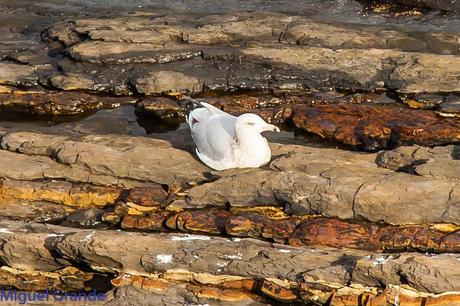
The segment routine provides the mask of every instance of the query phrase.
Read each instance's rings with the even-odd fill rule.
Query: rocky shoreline
[[[394,2],[318,1],[271,3],[229,1],[212,7],[197,0],[181,4],[147,0],[143,6],[82,0],[63,4],[49,0],[38,5],[20,1],[14,4],[0,0],[0,161],[0,287],[29,292],[56,290],[75,292],[96,290],[107,294],[106,305],[369,305],[456,305],[460,303],[460,53],[459,18],[455,1],[395,1],[411,7],[395,6]],[[191,95],[233,114],[253,112],[285,129],[281,134],[268,134],[273,159],[263,168],[213,171],[197,160],[188,130],[183,127],[182,96]]]

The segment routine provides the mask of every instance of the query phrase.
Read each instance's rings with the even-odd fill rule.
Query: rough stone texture
[[[296,126],[319,136],[349,145],[363,147],[369,149],[376,149],[390,147],[402,144],[423,144],[429,146],[459,142],[460,123],[457,119],[448,120],[438,117],[434,112],[419,110],[409,110],[398,107],[368,106],[362,105],[339,104],[341,105],[323,105],[315,107],[302,106],[294,110],[293,120]]]
[[[21,65],[13,63],[0,63],[0,84],[11,85],[20,85],[33,86],[37,84],[38,79],[33,67],[26,65]]]
[[[376,163],[380,156],[391,153],[369,154],[304,146],[272,144],[274,158],[269,169],[258,169],[209,173],[210,169],[203,166],[188,153],[172,148],[169,142],[139,137],[89,136],[72,137],[22,132],[4,134],[2,138],[0,155],[5,163],[0,172],[0,176],[13,181],[4,183],[3,196],[9,199],[62,203],[73,207],[98,206],[112,203],[120,193],[119,189],[95,188],[85,184],[126,187],[159,186],[154,183],[167,184],[172,191],[179,186],[194,182],[205,182],[212,178],[217,180],[191,188],[187,193],[189,207],[203,207],[209,205],[223,207],[280,206],[288,213],[301,214],[318,214],[345,219],[359,218],[396,224],[450,222],[458,224],[459,190],[456,173],[451,167],[458,161],[452,158],[456,147],[432,149],[433,161],[416,167],[417,175],[398,172],[379,167]],[[158,194],[152,194],[152,207],[164,200],[165,194],[162,188],[157,187]],[[15,181],[48,179],[42,183],[19,182]],[[436,170],[438,164],[447,167],[438,169],[436,173],[428,170],[430,165]],[[53,179],[61,179],[69,182],[49,182]],[[423,160],[423,149],[418,149],[419,154]],[[399,189],[398,197],[390,196]],[[131,202],[139,204],[135,195]]]
[[[401,284],[419,290],[433,293],[459,290],[458,283],[452,281],[458,274],[457,255],[436,255],[409,253],[403,256],[392,254],[374,254],[365,252],[321,247],[301,248],[292,248],[249,239],[230,240],[222,238],[196,235],[130,233],[113,231],[68,229],[63,227],[11,222],[2,222],[2,231],[0,237],[5,245],[0,251],[0,255],[5,262],[14,266],[20,264],[21,269],[29,269],[49,267],[55,269],[60,266],[57,262],[68,264],[76,260],[100,272],[112,272],[121,273],[120,277],[112,281],[113,285],[121,287],[128,286],[140,287],[147,291],[168,295],[167,288],[185,288],[198,297],[225,301],[246,299],[252,296],[244,295],[237,290],[246,288],[251,291],[258,292],[281,301],[297,300],[299,297],[293,289],[300,286],[303,299],[319,284],[318,277],[335,267],[336,271],[344,269],[333,278],[323,283],[321,291],[328,292],[329,285],[338,288],[346,288],[351,278],[359,296],[364,291],[358,286],[369,286],[368,292],[376,295],[375,286],[379,287],[381,283],[388,284],[387,290]],[[451,281],[439,283],[436,275],[439,268],[437,262],[442,259],[442,268],[449,272],[443,276]],[[23,240],[29,247],[28,251],[34,256],[22,254],[23,244],[15,243]],[[216,286],[222,289],[215,289],[186,285],[191,282],[204,286]],[[252,280],[264,280],[260,288]],[[185,283],[185,285],[172,285],[168,282]],[[16,254],[21,254],[22,259],[19,263]],[[112,250],[115,246],[118,250],[115,254]],[[44,246],[48,248],[48,252],[43,252]],[[422,294],[413,291],[415,296]]]
[[[22,92],[13,92],[15,93],[0,94],[0,107],[6,110],[21,111],[33,114],[48,115],[66,115],[81,114],[95,109],[116,107],[127,104],[132,104],[136,102],[136,98],[122,97],[107,97],[87,94],[83,93],[63,92],[38,92],[34,93]]]
[[[456,15],[384,4],[369,10],[356,1],[244,1],[183,1],[140,3],[79,0],[63,4],[52,0],[38,3],[0,0],[0,106],[5,112],[0,112],[0,195],[1,285],[29,291],[51,288],[70,290],[109,290],[109,305],[138,305],[142,304],[243,305],[306,303],[341,305],[458,305],[460,297],[458,271],[460,196],[457,146],[436,146],[458,142],[459,38],[460,19]],[[267,137],[272,143],[273,161],[263,169],[212,171],[196,160],[189,134],[178,119],[184,110],[179,93],[192,94],[235,115],[252,110],[268,121],[297,128]],[[388,149],[384,152],[368,154],[336,148],[332,142],[351,145],[359,149]],[[93,115],[60,117],[138,102],[111,110],[105,109]],[[424,145],[393,149],[399,144]],[[301,126],[311,133],[298,133]],[[231,240],[217,235],[238,236]]]
[[[459,146],[450,146],[430,148],[415,146],[403,146],[390,151],[383,151],[378,154],[376,162],[381,166],[389,169],[412,173],[416,173],[423,176],[428,176],[440,178],[452,178],[456,179],[460,178],[460,162],[457,155],[456,155],[459,150]]]
[[[202,83],[199,79],[192,76],[188,76],[180,72],[170,71],[159,71],[151,74],[147,76],[143,76],[133,82],[138,92],[144,94],[148,95],[155,94],[161,94],[169,92],[173,92],[182,91],[191,94],[202,91]]]
[[[83,272],[73,267],[69,267],[59,270],[51,272],[36,271],[30,270],[20,270],[11,268],[7,266],[2,266],[0,269],[0,285],[7,287],[13,287],[20,290],[31,291],[38,290],[42,291],[47,289],[50,290],[67,290],[71,291],[73,290],[77,291],[85,289],[86,287],[85,283],[89,281],[93,278],[93,273]]]
[[[450,207],[457,207],[457,196],[458,182],[453,178],[436,178],[428,176],[416,176],[405,173],[388,172],[375,166],[376,155],[347,152],[330,149],[317,149],[309,147],[273,145],[273,155],[286,154],[273,160],[270,167],[279,171],[258,170],[240,173],[223,173],[218,180],[192,188],[188,193],[190,204],[200,207],[211,204],[224,207],[228,205],[237,207],[250,205],[283,206],[286,211],[290,211],[344,218],[362,218],[372,221],[382,221],[395,224],[422,223],[429,223],[446,221],[445,211]],[[400,190],[398,197],[394,197],[395,190]],[[459,223],[450,217],[448,222]]]
[[[402,93],[455,93],[459,92],[458,64],[458,33],[429,29],[420,31],[403,28],[381,28],[342,22],[327,22],[303,15],[261,12],[229,12],[220,15],[186,14],[153,15],[105,18],[75,18],[69,21],[58,21],[54,24],[31,32],[37,34],[41,31],[43,40],[25,52],[7,52],[6,58],[10,57],[26,64],[4,63],[4,84],[30,86],[38,83],[65,90],[77,89],[119,94],[159,94],[172,91],[199,93],[204,91],[263,90],[270,89],[276,92],[304,92],[310,88],[324,89],[328,88],[369,90],[380,89],[396,90]],[[53,51],[46,56],[46,47]]]
[[[459,1],[441,0],[397,0],[394,2],[398,2],[405,5],[416,6],[427,7],[440,10],[451,11],[460,11],[460,3],[457,2]]]
[[[191,210],[185,209],[178,212],[166,206],[166,211],[125,203],[119,203],[113,212],[106,212],[103,217],[106,222],[116,225],[121,221],[120,227],[124,229],[151,231],[163,231],[167,228],[184,232],[259,238],[269,239],[279,243],[297,246],[304,245],[322,245],[379,251],[404,251],[411,250],[436,252],[434,253],[459,252],[460,233],[457,226],[444,225],[422,226],[395,226],[381,225],[364,222],[354,222],[323,218],[306,218],[306,216],[287,216],[280,210],[276,211],[271,207],[240,208],[233,211],[209,209]]]
[[[5,161],[5,165],[0,172],[0,177],[22,180],[33,180],[46,178],[53,179],[64,179],[74,182],[93,183],[97,185],[140,186],[144,182],[159,183],[171,185],[205,180],[203,174],[207,169],[187,153],[173,148],[170,144],[164,141],[145,138],[138,138],[133,142],[123,137],[113,136],[98,136],[84,137],[77,140],[69,140],[64,137],[56,137],[25,132],[23,133],[14,133],[3,136],[1,145],[5,150],[0,151],[1,158]],[[18,151],[24,153],[41,155],[30,155],[14,153]],[[169,162],[170,166],[165,165]]]
[[[108,204],[113,204],[120,195],[122,190],[118,188],[95,186],[87,184],[74,184],[64,181],[57,181],[53,180],[45,181],[28,181],[0,180],[0,201],[4,202],[13,201],[26,201],[35,202],[42,201],[74,207],[79,207],[104,206]]]

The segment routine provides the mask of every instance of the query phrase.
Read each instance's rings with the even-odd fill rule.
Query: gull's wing
[[[207,164],[211,161],[219,161],[231,150],[235,140],[235,131],[234,129],[236,117],[224,112],[217,108],[206,103],[201,102],[202,106],[191,111],[188,117],[188,122],[192,131],[192,135],[197,147],[197,152],[201,160]]]

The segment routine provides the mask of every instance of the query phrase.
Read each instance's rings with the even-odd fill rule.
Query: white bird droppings
[[[186,234],[182,236],[174,236],[170,239],[173,241],[183,241],[200,240],[211,240],[211,238],[207,236],[201,235],[196,235]]]
[[[171,263],[172,261],[172,255],[160,254],[156,256],[157,262],[160,263]]]
[[[382,257],[380,257],[376,258],[372,263],[374,266],[386,264],[384,263],[388,262],[391,258],[392,260],[392,256],[391,255],[386,258]]]

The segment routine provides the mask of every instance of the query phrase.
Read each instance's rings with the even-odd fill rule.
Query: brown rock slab
[[[107,97],[88,94],[84,93],[68,92],[41,92],[31,93],[25,92],[23,93],[0,94],[0,106],[5,109],[17,110],[34,114],[47,115],[69,115],[86,113],[93,110],[103,108],[112,108],[127,104],[132,104],[136,102],[136,98],[124,97]]]
[[[163,97],[153,97],[147,98],[142,100],[137,103],[136,108],[136,112],[142,114],[153,115],[161,117],[169,117],[178,115],[179,112],[181,112],[181,108],[177,102],[171,99]]]
[[[403,283],[415,289],[416,296],[424,296],[416,292],[435,293],[459,290],[458,282],[453,281],[458,273],[458,254],[447,254],[439,255],[412,253],[398,254],[378,254],[354,250],[323,247],[288,247],[250,239],[228,239],[197,235],[132,233],[102,230],[81,230],[49,225],[29,224],[2,220],[0,238],[4,242],[0,255],[8,266],[18,269],[43,271],[60,269],[76,260],[81,264],[85,264],[96,271],[129,273],[134,276],[156,276],[166,281],[185,282],[195,282],[205,285],[215,285],[222,284],[223,288],[234,290],[238,288],[257,289],[251,282],[239,285],[227,283],[247,279],[262,279],[267,281],[266,290],[269,295],[282,300],[293,299],[296,292],[291,290],[297,286],[306,290],[335,291],[327,288],[341,288],[349,284],[349,274],[356,286],[367,286],[374,287],[384,283],[387,288]],[[141,282],[146,289],[164,290],[163,281]],[[336,277],[328,279],[334,283],[320,283],[325,273],[329,275],[335,265]],[[446,282],[439,282],[438,270],[449,267],[445,275]],[[113,283],[122,286],[127,279],[122,278]],[[308,274],[304,280],[300,280],[298,276]],[[118,252],[113,252],[115,245]]]
[[[245,213],[247,214],[229,216],[225,225],[225,230],[227,234],[233,236],[248,237],[261,238],[259,237],[270,238],[277,242],[283,243],[286,239],[290,237],[301,221],[296,218],[289,218],[276,220],[268,218],[262,215],[253,213]]]
[[[7,287],[13,287],[19,290],[30,291],[58,290],[75,291],[79,291],[87,289],[86,283],[92,280],[93,276],[93,273],[81,271],[73,267],[68,267],[52,272],[46,272],[31,270],[20,270],[11,268],[7,266],[2,266],[0,269],[0,285]]]
[[[4,85],[23,86],[33,86],[37,84],[38,80],[34,67],[27,65],[23,65],[12,63],[0,63],[0,84]]]
[[[0,151],[1,155],[7,166],[0,171],[0,177],[13,179],[28,180],[48,178],[53,179],[64,179],[69,181],[91,183],[98,185],[139,187],[156,183],[167,184],[171,186],[189,182],[206,180],[203,173],[209,170],[192,157],[189,153],[172,148],[170,144],[164,141],[146,138],[95,135],[74,140],[68,140],[64,137],[55,139],[50,143],[46,143],[52,136],[35,133],[12,133],[2,137],[2,148],[13,151],[37,152],[46,156],[20,154],[4,150]]]
[[[202,91],[203,83],[201,80],[191,75],[188,75],[180,72],[163,70],[164,71],[153,72],[147,76],[143,76],[135,80],[133,84],[136,88],[138,92],[147,95],[168,93],[169,92],[184,92],[189,94],[193,94]]]
[[[167,228],[175,229],[183,231],[187,231],[204,233],[213,234],[225,234],[225,224],[230,213],[226,211],[222,210],[197,210],[195,211],[188,211],[180,212],[171,216],[170,215],[166,221]]]
[[[352,223],[333,219],[315,218],[301,222],[297,228],[289,237],[289,243],[294,246],[299,245],[327,245],[337,247],[355,248],[373,251],[402,251],[413,250],[435,252],[458,252],[460,244],[458,240],[460,237],[457,231],[445,233],[428,227],[420,226],[388,226],[369,223]]]
[[[289,288],[286,288],[268,280],[264,280],[262,284],[261,291],[264,294],[272,298],[281,302],[292,302],[297,301],[298,297],[294,292],[294,291]]]
[[[118,205],[114,212],[104,214],[105,221],[112,224],[117,224],[122,217],[121,228],[128,229],[150,231],[158,231],[163,229],[163,224],[169,229],[192,233],[205,233],[219,235],[227,235],[237,237],[248,237],[272,240],[276,242],[296,246],[324,245],[334,247],[342,247],[380,252],[394,252],[415,251],[439,253],[455,253],[460,252],[460,233],[457,226],[450,224],[437,224],[430,226],[419,225],[405,226],[395,226],[365,222],[347,221],[330,218],[301,216],[281,217],[266,210],[271,207],[256,207],[258,212],[245,211],[239,212],[231,212],[213,209],[187,210],[179,212],[169,212],[165,211],[153,212],[138,206],[138,210],[128,205]]]
[[[396,107],[368,106],[362,105],[341,104],[339,105],[320,105],[316,107],[303,106],[296,109],[293,119],[297,127],[325,138],[349,145],[363,147],[367,149],[376,149],[389,147],[402,144],[416,144],[430,146],[459,142],[459,123],[455,120],[448,120],[438,117],[434,112],[419,110],[412,110]]]
[[[282,206],[287,213],[300,215],[309,214],[320,214],[324,216],[346,219],[362,218],[375,222],[382,221],[393,224],[420,224],[442,222],[456,222],[453,217],[446,218],[446,209],[452,209],[451,216],[455,216],[457,209],[457,181],[453,178],[439,178],[427,176],[417,176],[406,173],[389,172],[388,169],[378,168],[375,162],[376,155],[350,152],[334,149],[320,149],[303,146],[294,146],[272,145],[272,154],[283,154],[272,162],[270,166],[273,170],[256,170],[220,173],[221,179],[194,187],[188,191],[188,200],[191,206],[202,207],[206,205],[240,207],[267,206]],[[399,197],[393,197],[396,191]]]
[[[410,6],[417,6],[426,7],[439,10],[452,11],[460,11],[460,4],[455,1],[451,1],[443,0],[439,1],[429,0],[396,0],[395,2]]]
[[[431,286],[429,292],[436,293],[441,293],[451,291],[458,291],[457,271],[457,267],[451,266],[451,259],[457,255],[449,254],[441,254],[428,257],[422,256],[413,256],[413,253],[404,253],[406,254],[376,256],[364,257],[357,261],[355,269],[352,276],[352,280],[356,282],[371,284],[375,284],[379,283],[396,285],[404,282],[417,290],[426,292],[426,284],[430,282]],[[429,265],[435,261],[440,264],[439,268]],[[437,284],[431,283],[431,279],[437,279]]]
[[[195,48],[195,50],[180,45],[174,46],[169,46],[145,43],[140,44],[136,43],[110,42],[99,41],[95,41],[83,42],[72,46],[69,50],[70,56],[77,61],[81,61],[93,63],[108,63],[124,64],[135,63],[164,63],[189,59],[195,57],[201,56],[201,51]]]
[[[77,208],[86,207],[97,206],[101,207],[109,204],[113,204],[120,195],[122,190],[119,188],[115,188],[98,186],[94,186],[87,184],[74,184],[69,182],[52,180],[39,182],[29,181],[0,180],[0,197],[1,201],[16,201],[14,200],[36,202],[41,201],[64,205]]]
[[[120,225],[122,229],[133,229],[147,231],[145,230],[152,231],[160,231],[163,227],[164,216],[155,214],[150,216],[146,216],[128,215],[124,216]]]
[[[124,192],[124,193],[120,200],[144,206],[157,207],[164,202],[168,198],[168,194],[160,184],[155,186],[147,187],[130,189]]]

